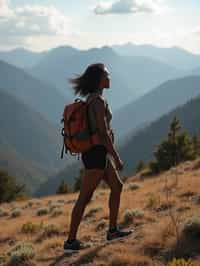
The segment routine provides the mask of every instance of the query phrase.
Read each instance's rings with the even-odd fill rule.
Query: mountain
[[[69,78],[73,77],[77,74],[83,73],[87,66],[92,63],[99,62],[105,63],[111,73],[111,88],[104,91],[113,109],[113,111],[121,107],[125,104],[149,91],[156,86],[157,86],[168,79],[174,78],[181,75],[181,72],[170,66],[150,58],[134,56],[136,57],[120,56],[110,47],[105,46],[101,48],[94,48],[83,51],[72,51],[75,53],[69,56],[65,55],[65,49],[56,49],[53,56],[48,55],[43,61],[32,68],[30,73],[39,79],[49,83],[60,89],[62,93],[66,94],[68,98],[72,99],[74,95],[70,85],[67,83]]]
[[[176,108],[167,114],[164,115],[159,118],[151,123],[146,127],[140,130],[135,134],[127,140],[127,142],[122,145],[118,145],[118,150],[123,161],[125,166],[123,174],[128,175],[133,174],[138,161],[143,160],[148,160],[153,159],[153,151],[156,145],[160,143],[163,138],[167,137],[169,126],[174,116],[175,116],[180,120],[181,124],[186,131],[190,134],[200,134],[200,107],[200,93],[196,98],[190,100],[186,103]]]
[[[140,124],[150,122],[156,119],[162,115],[170,111],[179,105],[186,103],[190,99],[196,96],[200,93],[200,76],[190,76],[165,82],[156,88],[149,92],[144,95],[138,99],[124,106],[120,109],[115,112],[113,116],[112,124],[117,140],[131,130],[137,128]]]
[[[63,168],[64,162],[60,160],[60,152],[62,144],[60,135],[55,126],[53,125],[47,120],[41,116],[41,114],[35,111],[16,98],[0,90],[0,126],[1,130],[0,139],[0,167],[17,177],[28,185],[28,187],[32,192],[41,183],[47,180],[47,176]]]
[[[0,61],[0,88],[1,88],[8,93],[16,97],[35,110],[39,112],[46,118],[55,124],[58,124],[65,104],[68,103],[68,99],[63,95],[55,87],[46,84],[28,74],[23,70],[7,63],[3,61]]]
[[[158,47],[151,45],[138,45],[131,43],[125,43],[127,44],[117,45],[113,45],[112,47],[115,51],[121,55],[132,56],[142,56],[149,57],[162,62],[170,65],[176,68],[179,68],[185,70],[189,70],[196,67],[200,66],[200,55],[194,54],[191,53],[179,47],[174,47],[166,48]]]
[[[2,60],[17,67],[24,68],[29,68],[34,66],[35,65],[45,56],[46,52],[35,52],[27,50],[23,48],[18,48],[13,50],[7,51],[0,51],[0,60]]]
[[[200,76],[200,66],[196,68],[191,71],[191,74]],[[200,65],[200,64],[199,63],[199,65]]]
[[[55,174],[50,176],[47,181],[42,183],[39,188],[35,191],[34,196],[36,197],[40,197],[46,195],[53,195],[57,192],[56,191],[62,180],[64,180],[71,189],[73,189],[73,186],[75,182],[75,179],[80,176],[80,171],[82,164],[81,166],[80,162],[75,161],[75,162],[69,164],[62,170]]]

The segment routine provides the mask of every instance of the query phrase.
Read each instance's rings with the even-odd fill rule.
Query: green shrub
[[[193,216],[187,219],[183,227],[183,231],[182,229],[183,234],[187,237],[198,237],[196,238],[200,237],[200,215],[193,215]]]
[[[195,263],[191,261],[193,260],[190,260],[192,259],[186,260],[182,258],[183,259],[178,259],[174,258],[172,261],[167,264],[167,266],[199,266]]]
[[[11,213],[11,217],[14,218],[21,216],[21,212],[22,213],[20,208],[16,208],[12,210]]]
[[[142,218],[144,216],[144,212],[142,210],[138,209],[127,209],[124,213],[123,217],[123,221],[125,224],[129,224],[133,222],[134,220],[134,218]]]
[[[56,217],[62,214],[63,214],[63,210],[59,207],[57,207],[53,209],[52,214],[53,217]]]
[[[88,213],[86,214],[84,218],[90,218],[91,217],[96,213],[101,210],[103,209],[101,207],[97,207],[95,208],[90,209]]]
[[[49,212],[49,208],[44,208],[46,207],[42,208],[39,208],[37,211],[37,215],[40,216],[47,215]]]
[[[8,254],[10,257],[9,265],[12,266],[19,266],[23,265],[25,261],[29,261],[29,260],[34,258],[35,254],[32,243],[27,242],[20,242],[18,243],[8,251]]]
[[[128,186],[128,190],[135,190],[140,188],[140,185],[137,183],[130,183]]]
[[[39,230],[41,226],[37,224],[33,224],[32,222],[28,222],[24,224],[23,224],[21,228],[21,232],[25,234],[31,234],[35,233]]]
[[[57,226],[53,224],[48,224],[44,226],[43,229],[42,233],[40,237],[41,238],[43,239],[51,237],[57,235],[59,235],[59,230]]]
[[[17,184],[16,179],[15,177],[10,176],[7,172],[0,170],[0,203],[5,202],[10,202],[16,200],[16,198],[24,193],[25,193],[25,185],[21,185]]]
[[[0,209],[0,217],[8,216],[8,212],[5,210],[1,208]]]
[[[160,203],[160,198],[152,193],[148,198],[147,200],[146,207],[151,209],[152,208],[156,208]]]

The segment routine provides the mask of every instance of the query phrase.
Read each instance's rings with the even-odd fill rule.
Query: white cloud
[[[94,8],[94,12],[98,15],[113,14],[118,14],[137,13],[143,12],[146,13],[160,13],[164,7],[163,2],[163,0],[117,0],[117,1],[110,3],[103,2],[98,5]]]
[[[29,42],[31,49],[32,47],[29,40],[39,39],[44,36],[47,40],[49,37],[52,42],[54,37],[54,39],[62,37],[62,41],[70,33],[69,26],[70,22],[69,18],[56,8],[51,5],[47,6],[41,5],[26,5],[15,7],[15,8],[11,6],[8,0],[0,0],[0,31],[1,47],[6,48],[10,47],[10,48],[18,46],[16,45],[21,45],[25,46]]]
[[[36,34],[55,35],[60,35],[68,33],[68,29],[69,19],[53,6],[45,7],[47,6],[35,5],[34,6],[28,5],[24,6],[13,9],[9,8],[5,1],[0,3],[3,4],[4,10],[7,10],[10,16],[6,16],[6,12],[1,16],[5,19],[0,20],[0,35],[6,35],[6,36],[10,35],[15,36],[13,35],[31,36]]]
[[[8,0],[0,0],[0,21],[4,20],[13,15],[13,14],[12,10],[9,9],[8,4],[9,4]]]

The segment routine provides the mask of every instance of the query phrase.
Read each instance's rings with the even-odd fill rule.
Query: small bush
[[[148,198],[146,205],[147,208],[156,208],[160,203],[160,198],[152,193]]]
[[[62,204],[60,203],[54,203],[50,205],[49,210],[51,212],[55,209],[57,209],[65,206],[64,205],[62,202]]]
[[[128,186],[128,190],[135,190],[140,188],[140,185],[137,183],[130,183]]]
[[[129,209],[124,212],[123,221],[125,224],[129,224],[133,222],[134,220],[134,218],[142,218],[144,216],[144,212],[142,210],[136,209]]]
[[[140,173],[140,176],[141,178],[151,176],[152,174],[152,170],[148,167],[144,168]]]
[[[64,199],[61,199],[57,200],[57,203],[60,203],[64,204],[65,202],[65,200]]]
[[[167,264],[167,266],[199,266],[195,263],[191,261],[193,260],[190,260],[192,259],[186,260],[182,258],[183,259],[178,259],[174,258],[172,261]]]
[[[48,224],[43,227],[43,231],[41,237],[43,239],[51,237],[57,235],[59,235],[59,230],[57,226],[53,224]]]
[[[20,208],[16,208],[12,210],[11,213],[11,217],[14,218],[21,216],[21,212],[22,213]]]
[[[27,242],[20,242],[18,243],[8,251],[8,254],[10,257],[9,265],[12,266],[22,266],[25,261],[29,261],[31,259],[35,256],[35,252],[34,251],[33,246],[31,243]]]
[[[89,210],[89,211],[85,216],[85,218],[89,218],[93,216],[94,214],[103,209],[100,207],[95,207],[97,208],[93,208]]]
[[[32,222],[28,222],[24,224],[23,224],[21,228],[21,232],[25,234],[32,234],[37,232],[37,230],[38,232],[41,226],[37,224],[33,224]]]
[[[195,215],[191,217],[187,220],[186,221],[183,227],[183,231],[182,229],[183,234],[187,237],[193,237],[198,238],[200,235],[200,215]]]
[[[47,208],[41,208],[37,210],[37,215],[40,216],[47,215],[49,213],[49,209]]]
[[[0,209],[0,217],[8,216],[8,212],[5,210],[1,208]]]
[[[63,214],[63,210],[60,208],[57,207],[53,209],[52,214],[53,217],[56,217],[62,214]]]
[[[104,229],[106,227],[107,221],[104,219],[103,219],[97,224],[96,229],[96,231]]]

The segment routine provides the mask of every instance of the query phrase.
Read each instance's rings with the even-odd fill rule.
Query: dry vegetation
[[[186,162],[160,175],[141,178],[140,173],[130,178],[125,182],[121,197],[120,209],[118,219],[118,223],[122,229],[132,228],[135,230],[131,237],[106,246],[99,245],[104,241],[109,220],[108,200],[109,196],[109,189],[102,189],[98,188],[95,192],[91,201],[86,208],[83,219],[80,225],[77,237],[83,241],[91,242],[92,246],[71,256],[63,255],[63,242],[68,233],[71,212],[78,193],[34,199],[27,201],[21,201],[0,205],[0,265],[72,265],[111,265],[122,266],[126,265],[143,266],[158,265],[181,266],[200,265],[200,158],[192,162]]]

